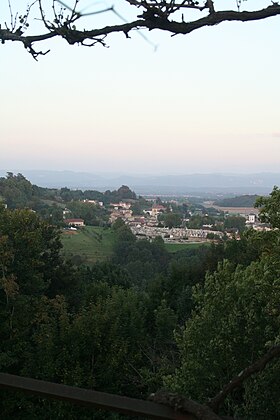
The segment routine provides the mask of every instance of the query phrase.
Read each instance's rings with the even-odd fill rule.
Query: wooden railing
[[[171,408],[163,405],[148,401],[111,394],[75,387],[39,380],[3,373],[0,373],[0,388],[23,392],[28,394],[37,395],[44,398],[61,400],[76,404],[99,409],[121,413],[125,415],[136,416],[142,416],[149,419],[162,419],[185,420],[196,420],[192,415],[184,414],[175,411]]]

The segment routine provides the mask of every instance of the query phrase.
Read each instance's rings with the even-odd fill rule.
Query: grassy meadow
[[[115,235],[113,230],[106,228],[91,226],[87,226],[76,231],[64,231],[61,237],[63,248],[63,253],[66,257],[72,259],[75,263],[75,259],[79,256],[81,262],[91,265],[98,261],[107,259],[111,256]]]
[[[184,250],[185,249],[195,249],[200,247],[204,245],[208,246],[210,244],[207,242],[199,242],[193,243],[195,242],[191,242],[189,243],[166,243],[165,246],[168,251],[168,252],[173,253]]]
[[[112,254],[115,237],[115,233],[113,229],[93,226],[87,226],[76,231],[64,231],[61,236],[63,247],[62,253],[65,257],[70,259],[75,263],[84,263],[90,265],[94,264],[97,261],[103,261],[109,258]],[[167,250],[172,253],[186,249],[197,248],[206,244],[198,243],[171,243],[165,244]]]

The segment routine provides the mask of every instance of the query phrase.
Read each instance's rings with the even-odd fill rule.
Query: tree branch
[[[275,358],[280,357],[280,345],[276,345],[269,350],[264,356],[242,371],[226,385],[223,388],[215,397],[211,399],[207,405],[203,405],[177,394],[161,391],[151,395],[149,399],[155,402],[169,406],[181,413],[188,413],[194,415],[199,420],[208,420],[231,419],[228,417],[220,417],[217,413],[221,404],[230,393],[236,388],[241,386],[243,382],[254,374],[263,370],[269,362]]]
[[[208,404],[214,412],[218,412],[220,404],[224,401],[228,394],[229,394],[236,388],[242,386],[243,382],[254,374],[259,372],[263,370],[268,363],[275,358],[280,357],[280,344],[271,348],[265,355],[248,367],[242,371],[226,385],[223,388],[214,398],[212,398]]]
[[[248,21],[264,19],[273,16],[280,15],[280,5],[273,5],[265,9],[252,12],[245,12],[228,11],[216,12],[198,20],[189,23],[170,21],[167,19],[157,17],[142,19],[133,22],[112,26],[108,26],[103,28],[86,31],[78,31],[68,30],[64,35],[65,39],[71,44],[78,43],[86,39],[91,39],[98,36],[107,35],[116,32],[123,32],[126,34],[133,29],[146,28],[150,30],[158,29],[170,32],[173,34],[188,34],[195,30],[199,29],[206,26],[213,26],[225,21],[240,21],[244,22]]]
[[[149,397],[149,401],[150,400],[157,403],[166,405],[172,408],[181,413],[186,413],[194,415],[198,420],[222,420],[212,409],[205,405],[200,404],[192,400],[186,398],[177,394],[161,391],[158,392],[153,394]]]
[[[139,17],[139,19],[131,22],[127,22],[119,25],[106,26],[100,29],[84,30],[77,30],[72,21],[77,20],[77,16],[82,17],[83,15],[75,11],[73,19],[68,18],[58,24],[46,22],[43,12],[41,9],[42,18],[49,33],[39,35],[25,36],[19,31],[7,28],[8,29],[0,29],[0,40],[3,44],[7,41],[14,41],[21,42],[35,58],[39,54],[45,54],[41,52],[36,53],[31,45],[56,37],[62,37],[71,45],[78,43],[86,45],[85,41],[92,41],[91,46],[98,42],[104,45],[104,37],[115,32],[123,32],[128,38],[128,34],[131,30],[145,28],[149,30],[157,29],[169,32],[173,35],[181,34],[185,35],[204,27],[209,26],[213,26],[226,21],[246,22],[264,19],[275,16],[280,15],[280,5],[276,2],[264,9],[250,12],[246,11],[241,12],[232,10],[215,12],[213,5],[213,1],[207,1],[203,7],[209,9],[209,14],[203,18],[188,22],[180,22],[168,20],[171,13],[167,6],[170,3],[166,2],[166,11],[161,9],[163,3],[160,1],[157,9],[157,2],[154,8],[150,7],[145,9],[145,2],[134,0],[128,0],[132,3],[141,3],[145,10]],[[191,7],[193,2],[181,2],[182,8],[187,6]],[[112,6],[108,10],[116,13]],[[174,7],[179,7],[179,4],[174,3]]]
[[[33,43],[35,43],[49,39],[50,39],[58,35],[54,32],[50,32],[45,34],[33,36],[24,36],[19,33],[10,31],[11,30],[2,30],[0,25],[0,39],[2,44],[3,44],[7,41],[14,41],[21,42],[28,51],[33,57],[36,61],[39,55],[46,55],[50,50],[44,51],[46,52],[40,51],[35,51],[33,47]]]

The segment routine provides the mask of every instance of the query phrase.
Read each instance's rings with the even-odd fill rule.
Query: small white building
[[[65,224],[66,224],[71,227],[72,226],[77,227],[81,227],[85,226],[84,220],[82,219],[76,218],[72,218],[70,219],[66,219],[64,220]]]
[[[71,211],[69,209],[65,208],[63,211],[63,218],[65,219],[68,214],[71,214]]]
[[[114,209],[114,210],[118,210],[120,209],[125,210],[129,210],[131,207],[131,203],[127,202],[123,202],[121,201],[118,203],[111,203],[110,206],[115,208]]]
[[[254,224],[257,222],[257,215],[255,213],[251,213],[247,215],[247,223]]]
[[[104,203],[101,201],[86,199],[82,200],[83,203],[93,204],[97,206],[103,207]]]

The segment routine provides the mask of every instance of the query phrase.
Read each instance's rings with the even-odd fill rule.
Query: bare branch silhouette
[[[136,20],[127,21],[113,5],[108,7],[90,12],[78,11],[78,0],[74,1],[73,7],[69,6],[65,0],[46,0],[49,7],[48,13],[42,4],[42,0],[36,0],[26,9],[26,13],[21,16],[13,14],[10,0],[7,0],[10,13],[11,21],[9,25],[5,22],[5,30],[0,26],[0,40],[3,44],[8,41],[19,42],[36,58],[47,52],[36,52],[33,45],[45,42],[51,38],[59,37],[64,39],[70,44],[93,45],[97,44],[106,45],[104,39],[111,34],[123,32],[127,38],[132,30],[141,30],[146,29],[150,31],[156,29],[168,32],[172,35],[185,35],[204,27],[217,25],[223,22],[246,22],[260,20],[275,16],[280,15],[280,3],[274,2],[263,9],[252,11],[240,11],[241,0],[237,0],[236,5],[237,10],[216,11],[214,7],[216,1],[210,0],[135,0],[126,0],[127,6],[139,10]],[[100,28],[92,25],[90,17],[111,12],[122,20],[123,24],[109,25]],[[34,5],[37,5],[41,21],[46,32],[35,35],[24,35],[27,30],[31,31],[30,18],[30,7],[34,9]],[[204,16],[194,20],[187,21],[189,9],[197,13],[203,12]],[[81,30],[76,28],[75,23],[85,17],[87,28]],[[17,18],[21,18],[23,24],[17,27]],[[143,38],[150,42],[146,35],[142,34]],[[181,17],[178,21],[178,12],[182,12]],[[49,11],[52,8],[52,17]]]

